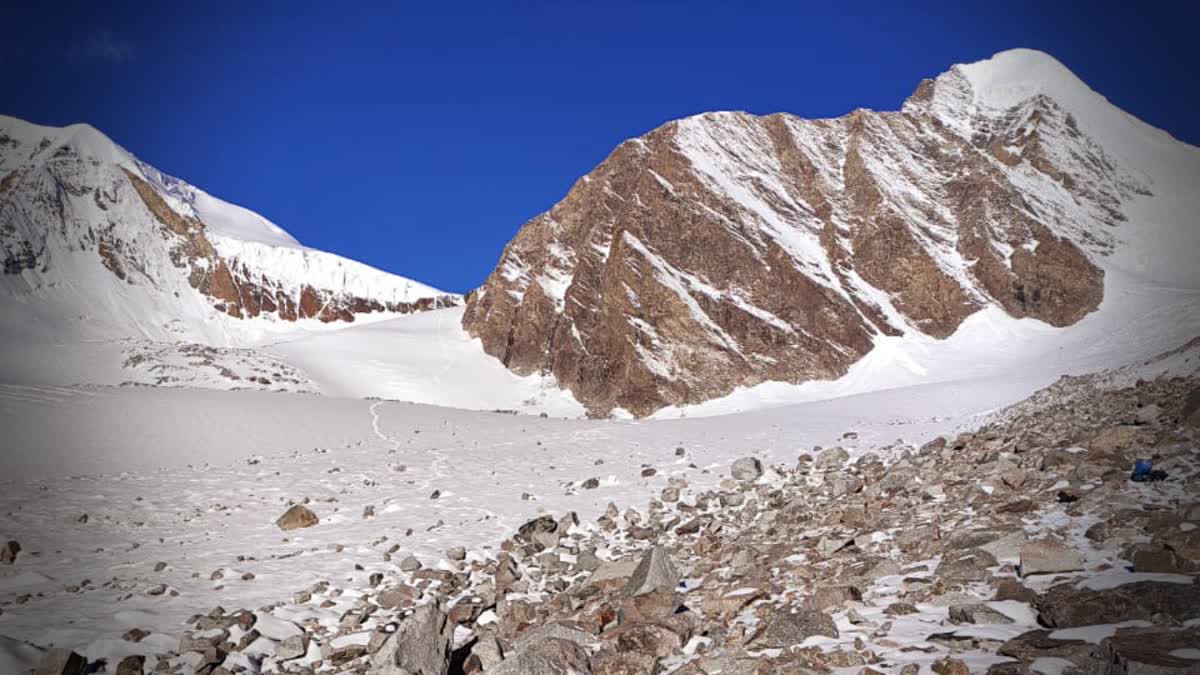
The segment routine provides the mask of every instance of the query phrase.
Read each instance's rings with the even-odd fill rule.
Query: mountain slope
[[[304,247],[279,227],[245,209],[223,202],[138,160],[89,125],[77,125],[60,129],[36,126],[10,117],[0,117],[0,261],[0,300],[6,307],[5,335],[60,340],[129,337],[236,345],[263,331],[279,330],[296,321],[348,322],[369,313],[407,313],[459,303],[459,297],[331,254]]]
[[[899,112],[856,111],[838,119],[806,120],[785,114],[712,113],[675,121],[621,145],[558,204],[522,227],[483,286],[469,297],[463,325],[488,351],[517,373],[550,372],[596,415],[620,408],[641,416],[668,405],[696,404],[757,383],[838,378],[888,336],[915,335],[945,338],[985,306],[1059,327],[1073,325],[1101,305],[1107,269],[1161,283],[1200,288],[1200,280],[1179,249],[1197,244],[1189,185],[1200,175],[1200,153],[1112,107],[1047,54],[1017,49],[922,82]]]

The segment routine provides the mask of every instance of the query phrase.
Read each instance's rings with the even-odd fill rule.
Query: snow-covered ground
[[[1013,390],[949,385],[877,393],[720,418],[646,422],[569,420],[461,410],[413,404],[282,393],[177,389],[0,387],[0,426],[5,427],[6,479],[0,488],[1,538],[21,541],[23,563],[0,572],[0,599],[19,602],[0,614],[0,635],[41,644],[91,644],[89,656],[139,647],[119,639],[128,628],[151,625],[172,636],[189,616],[216,606],[253,608],[281,600],[322,578],[350,587],[366,585],[369,574],[394,568],[381,557],[394,543],[432,564],[451,546],[489,547],[536,513],[572,510],[592,519],[610,502],[642,505],[672,477],[684,476],[696,487],[718,482],[731,459],[748,454],[787,464],[815,444],[831,445],[852,429],[859,438],[841,442],[852,448],[873,448],[902,439],[913,443],[950,430],[1020,394]],[[296,533],[282,533],[272,524],[292,500],[312,499],[321,524]],[[639,476],[644,464],[659,469],[651,479]],[[595,476],[599,488],[584,490],[578,484]],[[375,518],[361,517],[367,505],[375,506]],[[168,592],[149,595],[162,583]]]
[[[348,397],[375,397],[476,410],[509,410],[574,418],[583,415],[583,407],[566,391],[557,388],[552,378],[537,376],[519,377],[504,367],[500,361],[484,353],[478,340],[470,338],[461,326],[462,307],[431,311],[333,332],[319,332],[265,346],[261,349],[305,372],[325,395]]]

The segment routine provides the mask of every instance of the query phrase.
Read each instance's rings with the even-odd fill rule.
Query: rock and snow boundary
[[[1064,379],[971,432],[936,439],[921,446],[881,445],[866,452],[817,447],[786,464],[740,458],[716,485],[673,475],[646,508],[612,505],[595,520],[581,520],[573,513],[547,514],[527,522],[497,548],[449,547],[442,559],[420,561],[386,538],[336,546],[362,574],[307,583],[288,598],[254,608],[215,608],[177,631],[146,616],[101,658],[95,644],[80,654],[6,642],[3,652],[13,665],[40,660],[56,674],[103,666],[108,672],[651,673],[935,672],[941,673],[1195,672],[1200,666],[1200,455],[1200,385],[1192,348],[1112,373]],[[1162,483],[1133,483],[1128,479],[1133,460],[1150,456],[1170,476]],[[14,544],[0,551],[20,576],[36,575],[37,560]],[[298,506],[284,535],[300,536],[312,522]],[[8,614],[28,600],[6,593],[0,605]],[[129,591],[170,596],[174,589],[160,585]],[[1160,378],[1138,379],[1176,360]],[[676,458],[690,463],[692,451],[681,445]],[[640,473],[652,478],[661,468],[647,464]],[[583,481],[576,489],[597,489],[599,482]]]

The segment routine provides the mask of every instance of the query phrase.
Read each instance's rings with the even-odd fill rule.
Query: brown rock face
[[[620,407],[640,417],[667,405],[696,403],[769,380],[797,383],[840,376],[873,347],[875,337],[915,331],[941,338],[951,335],[967,317],[987,305],[1059,326],[1071,325],[1097,307],[1103,295],[1103,273],[1092,261],[1112,247],[1106,227],[1121,219],[1120,203],[1144,188],[1122,172],[1052,99],[1038,95],[1007,109],[983,109],[964,103],[972,93],[967,78],[954,69],[934,81],[924,81],[900,112],[857,111],[838,119],[806,120],[784,114],[713,113],[675,121],[621,145],[550,210],[525,224],[505,249],[495,271],[468,299],[463,327],[517,374],[548,373],[598,416]]]
[[[173,339],[187,333],[200,340],[207,339],[206,326],[199,325],[209,307],[238,320],[264,316],[284,320],[354,321],[357,315],[375,312],[407,313],[460,304],[462,299],[331,254],[302,247],[271,223],[254,214],[216,199],[139,161],[95,129],[82,125],[59,129],[38,126],[0,115],[0,272],[7,287],[17,294],[45,291],[40,302],[65,303],[64,313],[93,315],[141,334],[162,329]],[[178,308],[179,319],[161,324],[128,319],[157,303],[169,311]],[[144,298],[150,302],[128,302],[129,297]]]
[[[188,281],[192,287],[212,299],[216,308],[236,318],[252,318],[264,313],[273,314],[286,321],[314,318],[326,323],[337,321],[353,322],[356,314],[385,311],[399,313],[409,313],[458,304],[454,296],[423,298],[413,302],[386,302],[303,285],[298,296],[282,288],[286,279],[271,279],[237,262],[231,263],[220,256],[206,236],[204,224],[194,218],[183,216],[171,208],[151,185],[127,169],[122,170],[143,203],[159,223],[178,239],[171,251],[172,263],[189,272]],[[104,265],[123,281],[127,277],[110,245],[101,241],[98,251]]]
[[[291,507],[274,522],[281,530],[290,530],[310,527],[318,524],[319,520],[318,516],[305,506],[297,504]]]

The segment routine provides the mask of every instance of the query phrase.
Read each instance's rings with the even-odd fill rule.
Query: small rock
[[[283,661],[292,660],[304,656],[307,652],[309,639],[307,633],[301,633],[287,638],[280,643],[276,648],[275,655],[277,660]]]
[[[418,589],[414,587],[405,585],[399,585],[385,589],[380,592],[375,599],[376,604],[385,609],[393,609],[411,606],[422,597],[422,592]]]
[[[1039,596],[1034,604],[1038,612],[1039,623],[1049,628],[1063,628],[1137,620],[1150,621],[1160,617],[1167,617],[1169,621],[1181,623],[1200,617],[1200,585],[1150,581],[1139,581],[1101,590],[1080,589],[1070,582],[1057,585]]]
[[[1084,557],[1074,549],[1060,542],[1049,540],[1027,542],[1020,548],[1020,575],[1024,577],[1035,574],[1068,572],[1082,570],[1084,566]]]
[[[143,675],[144,671],[145,657],[142,655],[129,655],[122,659],[119,663],[116,670],[116,675]]]
[[[813,468],[820,471],[840,468],[846,464],[849,460],[849,452],[839,446],[820,451],[813,462]]]
[[[840,637],[833,619],[828,615],[819,611],[802,610],[795,613],[778,612],[768,619],[765,628],[751,641],[755,646],[767,648],[787,648],[800,643],[809,637],[819,635],[834,638]]]
[[[1026,473],[1022,470],[1015,467],[1005,471],[1001,475],[1001,479],[1004,484],[1013,489],[1018,489],[1025,483],[1026,477]]]
[[[834,553],[852,544],[855,539],[842,536],[827,536],[822,538],[818,541],[817,550],[825,557],[831,556]]]
[[[0,547],[0,564],[6,564],[10,565],[14,563],[21,549],[19,542],[15,540],[10,540],[2,547]]]
[[[33,671],[33,675],[82,675],[87,665],[84,658],[71,650],[63,648],[51,648],[45,654],[38,667]]]
[[[970,624],[985,625],[1008,624],[1013,623],[1013,619],[981,603],[970,603],[972,604],[953,605],[949,607],[949,621],[954,624]]]
[[[602,562],[595,554],[593,550],[585,550],[576,557],[575,565],[582,570],[590,572],[599,567]]]
[[[971,675],[971,671],[963,660],[947,657],[931,664],[931,669],[939,675]]]
[[[494,576],[495,586],[497,590],[506,590],[523,577],[516,563],[511,556],[505,553],[500,555],[497,561],[497,568]]]
[[[1012,600],[1022,602],[1031,603],[1037,597],[1037,593],[1025,586],[1015,579],[1003,579],[998,583],[995,594],[993,598],[996,601]]]
[[[896,602],[890,604],[883,610],[885,615],[892,616],[901,616],[919,613],[918,609],[914,604],[903,602]]]

